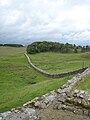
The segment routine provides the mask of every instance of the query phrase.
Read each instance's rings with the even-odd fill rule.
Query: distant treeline
[[[23,47],[23,45],[19,44],[0,44],[0,46],[5,46],[16,47]]]
[[[50,42],[44,41],[42,42],[35,42],[27,46],[27,53],[32,54],[43,52],[53,52],[68,53],[76,53],[85,52],[89,52],[90,50],[90,46],[86,45],[88,46],[77,46],[74,44],[75,45],[67,43],[65,44],[60,43],[56,42]]]

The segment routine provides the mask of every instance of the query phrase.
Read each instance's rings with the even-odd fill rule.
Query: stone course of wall
[[[27,59],[29,64],[36,70],[42,74],[48,77],[55,78],[59,78],[64,77],[70,75],[74,75],[80,73],[81,73],[89,67],[85,67],[74,71],[62,73],[55,73],[51,74],[35,66],[32,62],[27,54],[26,53],[24,54]]]
[[[83,78],[87,77],[88,74],[90,74],[90,68],[87,68],[83,73],[79,74],[78,74],[70,80],[60,88],[58,90],[54,90],[49,93],[46,94],[41,97],[37,97],[34,99],[24,104],[22,105],[24,106],[19,107],[15,109],[16,108],[11,109],[11,111],[3,112],[5,113],[0,113],[0,120],[39,120],[39,111],[44,109],[48,107],[50,104],[54,103],[54,109],[59,109],[57,110],[61,109],[70,111],[75,113],[76,114],[81,114],[85,115],[90,116],[90,91],[86,91],[76,90],[72,91],[73,87],[77,85]]]

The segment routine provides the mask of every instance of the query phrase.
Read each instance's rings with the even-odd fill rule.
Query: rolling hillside
[[[2,112],[21,105],[26,102],[38,96],[40,96],[52,90],[57,89],[61,86],[66,83],[66,81],[72,78],[72,76],[66,76],[68,77],[54,79],[46,77],[42,75],[36,71],[31,67],[29,65],[23,53],[24,52],[26,48],[24,47],[19,48],[5,47],[0,47],[0,112]],[[34,64],[42,69],[51,73],[64,72],[74,70],[80,68],[84,66],[88,66],[90,63],[89,53],[75,54],[69,54],[53,53],[49,52],[51,53],[43,53],[31,55],[30,56]]]

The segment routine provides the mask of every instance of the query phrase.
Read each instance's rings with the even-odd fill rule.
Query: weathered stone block
[[[2,117],[0,117],[0,120],[2,120]]]
[[[1,113],[1,115],[3,118],[6,117],[11,114],[11,111],[6,111],[8,112]]]
[[[47,107],[47,106],[44,102],[38,101],[37,101],[34,106],[37,108],[43,109]]]

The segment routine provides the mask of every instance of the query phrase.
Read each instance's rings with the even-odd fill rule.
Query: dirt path
[[[90,117],[85,116],[81,115],[78,115],[68,111],[60,110],[53,109],[52,105],[51,107],[50,105],[48,108],[43,110],[42,112],[41,110],[39,114],[40,118],[39,120],[90,120]]]

